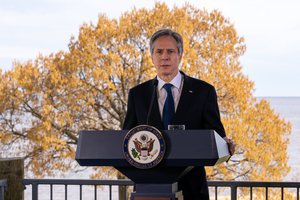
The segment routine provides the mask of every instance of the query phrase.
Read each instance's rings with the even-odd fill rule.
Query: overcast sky
[[[241,59],[241,63],[243,67],[243,71],[255,84],[254,96],[300,96],[300,0],[294,0],[191,0],[187,1],[171,0],[165,0],[171,7],[175,4],[180,6],[187,2],[199,8],[205,8],[210,11],[216,9],[222,12],[224,16],[230,20],[234,25],[239,35],[245,37],[247,48],[245,55]],[[11,69],[13,60],[25,61],[29,59],[34,59],[40,53],[46,55],[62,50],[67,50],[67,46],[72,35],[77,36],[79,28],[84,22],[96,22],[99,13],[104,13],[111,18],[118,18],[120,14],[126,11],[130,11],[133,7],[139,8],[143,7],[152,8],[156,2],[151,0],[0,0],[0,66],[3,70],[7,70]]]

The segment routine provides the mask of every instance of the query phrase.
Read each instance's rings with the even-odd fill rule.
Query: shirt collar
[[[180,72],[178,72],[176,76],[168,83],[170,83],[174,86],[179,90],[180,88],[181,83],[182,79],[182,76]],[[163,87],[166,82],[161,79],[157,76],[158,84],[158,88],[159,90]]]

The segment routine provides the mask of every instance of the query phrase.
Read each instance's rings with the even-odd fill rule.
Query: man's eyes
[[[166,53],[170,54],[175,52],[175,50],[171,49],[166,51],[168,52]],[[163,53],[163,50],[157,50],[156,53],[161,54]]]

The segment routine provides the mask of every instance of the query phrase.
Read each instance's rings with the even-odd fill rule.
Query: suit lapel
[[[186,117],[185,114],[192,102],[193,98],[193,92],[194,92],[191,85],[190,84],[189,77],[184,74],[183,74],[184,79],[183,86],[180,98],[175,115],[172,121],[173,124],[180,124],[182,120]]]

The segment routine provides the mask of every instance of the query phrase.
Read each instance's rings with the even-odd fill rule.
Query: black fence
[[[285,199],[285,196],[288,195],[293,199],[299,200],[299,194],[300,182],[270,182],[236,181],[208,181],[210,192],[211,199],[217,200],[222,192],[223,195],[230,196],[232,200],[237,200],[241,196],[249,196],[250,200],[259,198],[256,190],[260,190],[259,191],[260,198],[263,195],[266,200],[271,199],[269,200],[275,199],[274,194],[269,191],[275,189],[280,190],[276,194],[276,199]],[[112,200],[112,187],[117,186],[123,186],[127,188],[133,185],[133,182],[129,180],[97,180],[63,179],[24,179],[23,183],[25,187],[31,185],[32,200],[38,200],[39,189],[38,187],[42,185],[49,185],[49,192],[50,200],[53,200],[54,193],[53,186],[60,185],[64,187],[64,199],[67,200],[68,198],[69,187],[73,185],[79,186],[79,198],[80,200],[84,199],[83,194],[83,186],[89,186],[93,188],[93,192],[94,200],[99,199],[97,192],[101,186],[105,186],[109,188],[109,194],[106,199]],[[231,191],[226,194],[226,190]],[[127,196],[124,193],[123,196]],[[122,190],[125,192],[127,190]]]
[[[237,200],[238,198],[238,189],[244,189],[244,191],[243,196],[247,195],[245,191],[247,189],[249,189],[248,195],[250,200],[259,198],[255,196],[254,189],[260,189],[259,193],[260,197],[259,199],[263,198],[262,197],[262,193],[264,193],[264,199],[268,200],[279,199],[284,200],[285,194],[288,193],[291,198],[299,200],[299,194],[300,182],[270,182],[248,181],[209,181],[208,183],[209,187],[214,187],[215,192],[214,193],[214,199],[218,200],[218,188],[230,188],[230,192],[231,200]],[[280,191],[281,192],[277,192],[276,196],[274,196],[276,194],[271,194],[272,196],[269,195],[269,191],[272,189],[279,189]],[[293,189],[295,191],[288,191],[289,189]]]
[[[49,192],[50,200],[53,200],[54,193],[53,190],[53,186],[56,185],[60,185],[64,186],[64,194],[65,200],[68,200],[68,191],[69,186],[79,186],[79,200],[83,200],[83,186],[92,186],[93,188],[94,200],[103,200],[98,198],[98,193],[97,195],[98,189],[102,186],[108,186],[109,190],[108,192],[109,192],[107,199],[112,200],[112,187],[115,186],[122,186],[126,187],[133,186],[133,182],[130,180],[95,180],[73,179],[25,179],[24,178],[23,183],[26,189],[28,185],[31,185],[31,188],[32,200],[38,200],[39,190],[38,192],[38,187],[42,185],[49,185],[50,187]],[[124,190],[124,194],[122,195],[126,196],[126,190]]]

